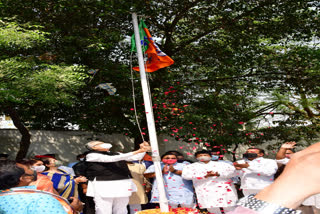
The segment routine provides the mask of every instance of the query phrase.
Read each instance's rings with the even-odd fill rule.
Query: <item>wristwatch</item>
[[[279,205],[260,200],[254,197],[255,195],[256,194],[252,194],[250,195],[245,197],[239,200],[237,204],[243,207],[248,208],[252,210],[256,211],[260,214],[300,214],[303,212],[302,211],[284,207]]]

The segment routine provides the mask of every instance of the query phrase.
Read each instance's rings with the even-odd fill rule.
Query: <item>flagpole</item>
[[[159,201],[161,212],[169,212],[168,201],[166,197],[161,167],[160,162],[159,150],[155,125],[150,96],[145,70],[144,63],[141,46],[141,42],[139,30],[138,26],[137,13],[132,14],[133,23],[137,53],[139,65],[141,81],[143,96],[148,128],[149,137],[152,150],[152,158],[155,168],[155,172],[157,183],[158,190],[159,194]]]

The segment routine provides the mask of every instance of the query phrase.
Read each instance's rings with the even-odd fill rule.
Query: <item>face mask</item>
[[[83,161],[84,161],[84,158],[81,158],[78,160]]]
[[[211,160],[216,161],[214,160],[219,160],[219,155],[212,155],[211,158]]]
[[[244,153],[243,156],[243,158],[248,158],[246,159],[251,158],[255,158],[259,156],[255,153]]]
[[[62,166],[63,165],[62,161],[58,160],[55,160],[55,166],[58,167]]]
[[[177,162],[177,159],[163,159],[162,162],[166,164],[170,164],[169,165],[173,164]]]
[[[211,160],[211,157],[205,156],[200,156],[202,157],[198,157],[197,160],[201,162],[206,162]]]
[[[35,170],[35,171],[40,173],[44,171],[45,170],[45,166],[43,165],[39,165],[41,166],[32,166],[31,169]]]
[[[99,146],[104,149],[108,149],[112,148],[112,145],[108,143],[104,143],[100,145]]]

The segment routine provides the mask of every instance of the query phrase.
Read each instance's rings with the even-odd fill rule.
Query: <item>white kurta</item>
[[[236,172],[235,168],[231,165],[227,163],[216,161],[211,161],[206,164],[202,162],[197,162],[189,165],[183,168],[182,175],[183,179],[192,180],[196,191],[198,202],[200,208],[205,208],[224,207],[235,206],[238,199],[236,190],[232,182],[231,177],[235,176]],[[216,176],[205,178],[208,171],[219,172],[220,176]]]
[[[124,179],[122,180],[102,181],[98,181],[94,180],[88,182],[87,194],[85,195],[92,197],[96,196],[105,197],[115,198],[120,197],[129,197],[132,193],[138,191],[135,185],[131,179]],[[119,161],[124,160],[128,161],[141,160],[146,153],[141,153],[134,155],[132,151],[129,153],[121,154],[117,155],[113,155],[113,156],[95,153],[89,153],[86,157],[86,162],[115,162]]]
[[[242,170],[238,170],[240,179],[241,179],[241,188],[244,189],[256,190],[260,190],[271,184],[274,180],[274,175],[277,171],[278,167],[276,161],[271,159],[266,159],[262,157],[260,157],[250,161],[251,160],[246,160],[247,163],[248,161],[249,167],[247,168],[243,168]]]

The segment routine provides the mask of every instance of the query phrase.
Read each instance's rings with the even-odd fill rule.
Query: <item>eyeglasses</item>
[[[165,159],[178,159],[176,158],[162,158]]]

